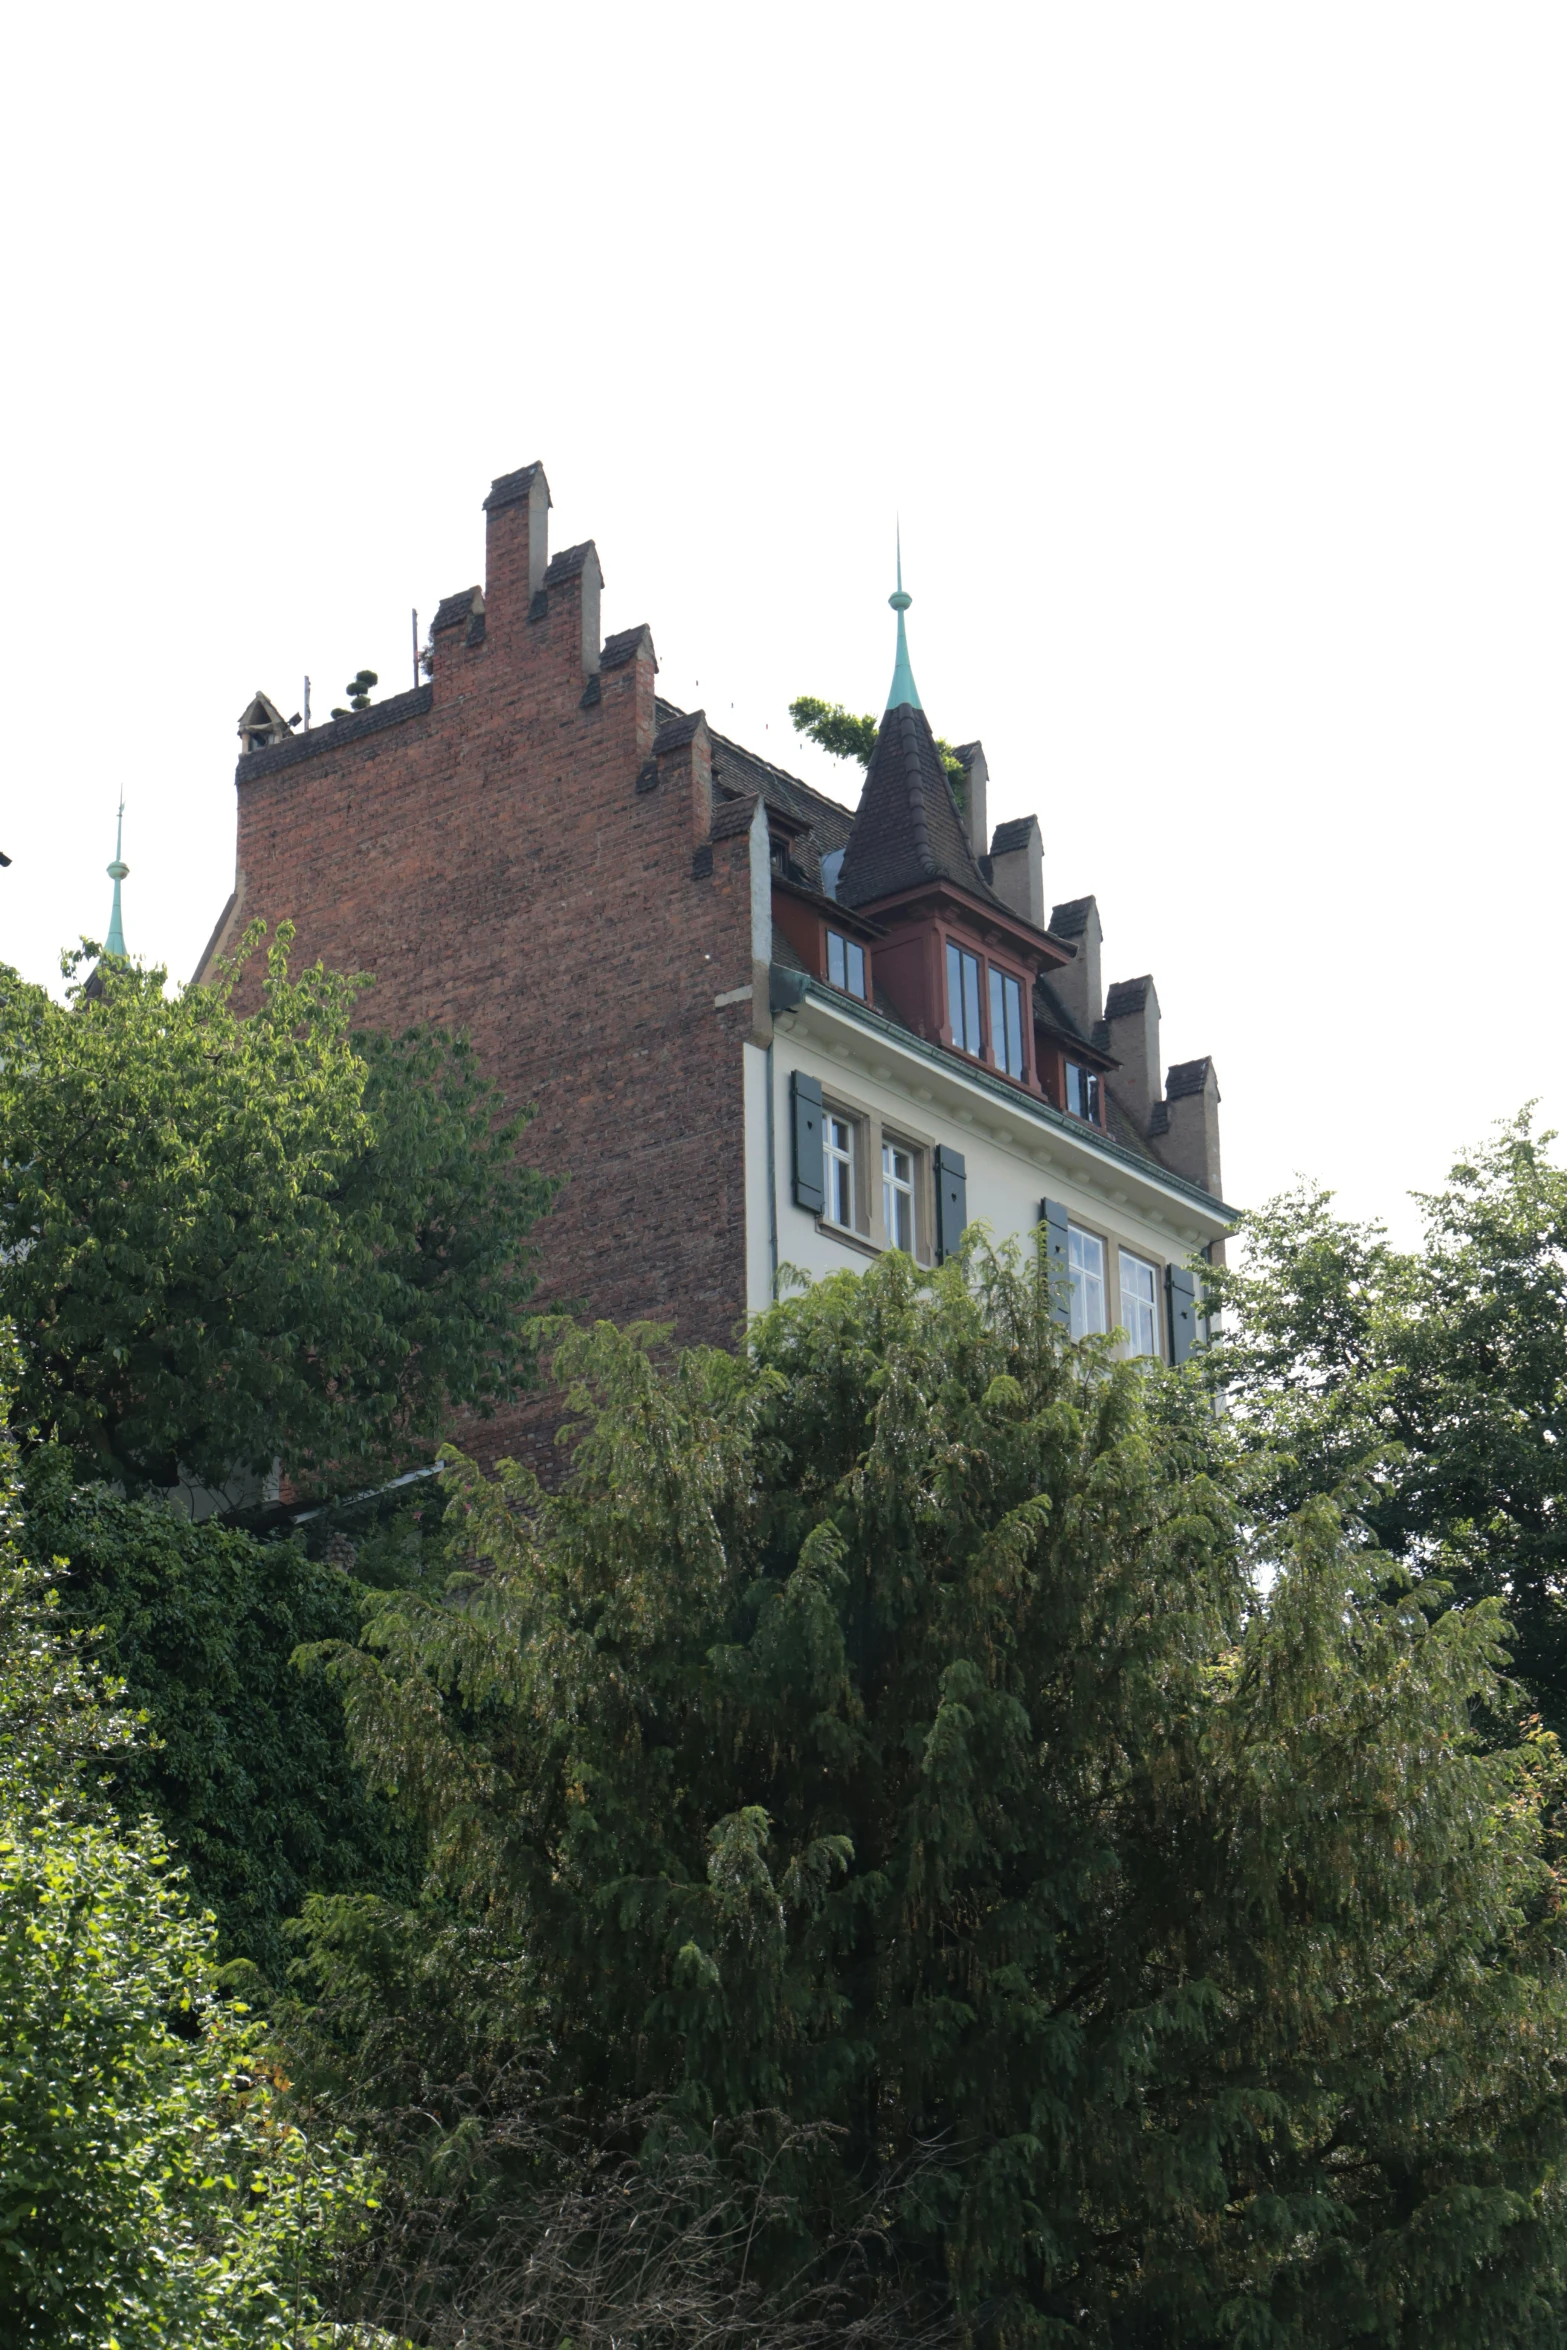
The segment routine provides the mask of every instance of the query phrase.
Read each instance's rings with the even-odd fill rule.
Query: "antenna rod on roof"
[[[419,671],[418,615],[416,608],[411,611],[411,627],[413,674],[413,684],[416,690],[420,682]]]

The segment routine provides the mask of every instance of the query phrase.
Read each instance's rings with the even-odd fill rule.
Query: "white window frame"
[[[1104,1333],[1107,1328],[1107,1285],[1106,1242],[1102,1236],[1068,1222],[1068,1266],[1070,1289],[1070,1335],[1075,1340]],[[1098,1322],[1090,1321],[1090,1310],[1097,1299]],[[1096,1253],[1097,1267],[1090,1261]]]
[[[1118,1248],[1118,1282],[1120,1294],[1120,1323],[1127,1333],[1126,1353],[1135,1358],[1160,1359],[1159,1270],[1155,1264],[1124,1248]],[[1147,1295],[1143,1296],[1128,1288],[1128,1271],[1147,1276]],[[1140,1337],[1146,1337],[1147,1344],[1139,1343]]]
[[[904,1247],[907,1253],[917,1258],[919,1254],[921,1154],[916,1147],[884,1132],[881,1138],[882,1183],[881,1202],[882,1239],[886,1247]],[[897,1237],[895,1203],[899,1198],[907,1201],[909,1236],[906,1243]],[[900,1155],[907,1161],[908,1179],[900,1181],[895,1171],[896,1158]]]
[[[848,1112],[828,1105],[824,1111],[822,1140],[825,1176],[823,1221],[831,1226],[858,1233],[858,1173],[860,1121]],[[841,1190],[846,1191],[849,1214],[845,1217],[834,1213],[835,1192],[840,1188],[837,1178],[841,1170]],[[841,1147],[834,1138],[840,1129],[845,1139]]]

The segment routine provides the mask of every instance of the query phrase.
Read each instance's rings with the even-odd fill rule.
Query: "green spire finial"
[[[105,953],[125,959],[127,953],[122,924],[121,885],[129,870],[122,858],[123,818],[123,797],[122,793],[117,816],[117,834],[115,859],[106,870],[114,885],[110,925],[105,945]]]
[[[901,573],[901,521],[897,530],[897,589],[888,601],[897,614],[897,646],[895,668],[887,705],[888,710],[903,705],[921,709],[920,698],[912,676],[907,647],[904,615],[913,600],[903,589]]]

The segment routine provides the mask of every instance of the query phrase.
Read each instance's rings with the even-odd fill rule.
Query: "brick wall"
[[[646,630],[612,641],[598,667],[597,559],[591,547],[557,560],[538,589],[542,505],[536,490],[489,511],[485,608],[438,631],[430,687],[239,761],[236,909],[220,951],[248,919],[297,924],[296,958],[374,974],[363,1015],[386,1028],[425,1018],[467,1028],[510,1101],[537,1106],[523,1146],[531,1161],[569,1179],[542,1237],[541,1302],[580,1301],[595,1316],[672,1320],[679,1341],[727,1342],[745,1308],[744,1170],[741,1055],[753,1021],[749,1001],[715,1010],[714,997],[752,983],[749,850],[743,834],[706,845],[710,755],[704,726],[655,755],[654,656]],[[471,1432],[480,1454],[537,1450],[537,1415],[522,1411]]]

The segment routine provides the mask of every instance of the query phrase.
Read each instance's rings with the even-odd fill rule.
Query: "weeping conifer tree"
[[[1550,1740],[1479,1752],[1469,1712],[1506,1703],[1504,1627],[1494,1602],[1434,1616],[1357,1533],[1352,1496],[1315,1492],[1270,1512],[1196,1381],[1065,1339],[1042,1265],[974,1248],[932,1275],[896,1254],[777,1305],[736,1354],[696,1351],[661,1369],[651,1331],[566,1336],[556,1363],[578,1415],[573,1471],[559,1492],[458,1464],[451,1524],[463,1571],[443,1599],[388,1593],[356,1649],[326,1650],[364,1766],[419,1816],[433,1859],[423,1907],[318,1900],[302,1931],[317,2003],[296,2025],[300,2072],[412,2113],[411,2164],[478,2125],[430,2090],[506,2044],[578,2115],[642,2109],[644,2166],[740,2121],[774,2148],[788,2204],[748,2252],[753,2275],[792,2275],[876,2196],[888,2266],[985,2342],[1126,2346],[1544,2343],[1561,2339],[1564,2006],[1555,1826],[1561,1772]],[[874,2261],[858,2272],[862,2313],[880,2290]]]

